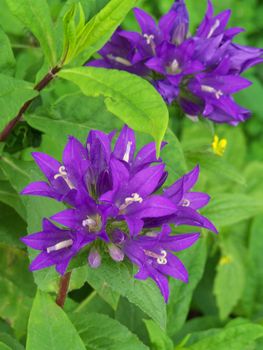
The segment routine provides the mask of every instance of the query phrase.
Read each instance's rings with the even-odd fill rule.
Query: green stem
[[[17,124],[23,117],[24,114],[30,106],[33,101],[35,98],[29,100],[23,105],[15,118],[11,120],[0,134],[0,142],[1,142],[5,141],[14,128]],[[45,88],[54,78],[56,74],[60,71],[61,67],[55,66],[51,71],[47,73],[44,77],[39,83],[35,85],[34,89],[39,92]]]

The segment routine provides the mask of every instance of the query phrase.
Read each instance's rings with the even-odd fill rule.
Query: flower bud
[[[88,260],[90,267],[95,269],[99,267],[101,263],[101,256],[99,252],[94,248],[92,248],[89,254],[88,259]]]
[[[124,257],[124,254],[122,250],[115,245],[114,244],[110,244],[108,250],[109,248],[109,253],[113,260],[117,261],[118,262],[123,261]]]

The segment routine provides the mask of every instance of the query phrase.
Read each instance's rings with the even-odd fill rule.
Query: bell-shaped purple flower
[[[148,278],[152,278],[158,286],[162,293],[166,302],[168,301],[169,295],[169,287],[167,278],[165,276],[167,275],[180,280],[186,283],[188,282],[188,274],[186,269],[178,257],[172,253],[186,249],[195,243],[199,237],[199,233],[195,233],[175,235],[171,235],[171,230],[168,225],[164,225],[161,232],[153,232],[148,236],[142,236],[127,240],[123,246],[124,251],[127,256],[133,263],[139,267],[139,271],[135,276],[135,278],[144,280]]]
[[[76,138],[70,137],[63,153],[62,163],[42,153],[34,153],[33,155],[38,165],[47,177],[48,182],[36,182],[27,186],[22,193],[50,197],[66,204],[66,209],[51,216],[50,220],[60,225],[63,229],[56,226],[47,219],[43,219],[43,231],[22,238],[23,242],[30,247],[41,251],[31,265],[31,270],[36,270],[55,265],[58,272],[63,275],[66,271],[70,262],[84,247],[87,251],[87,261],[92,268],[98,268],[102,262],[101,251],[107,252],[114,261],[121,263],[127,257],[141,269],[136,276],[140,278],[152,277],[158,284],[166,299],[168,298],[166,274],[186,281],[186,272],[178,259],[171,253],[193,244],[199,235],[170,236],[168,224],[177,226],[182,225],[202,227],[217,232],[213,224],[197,211],[208,203],[210,197],[204,193],[192,192],[192,188],[198,180],[199,168],[195,168],[162,192],[160,190],[168,175],[162,160],[156,158],[155,143],[149,143],[136,153],[136,141],[134,131],[125,125],[119,135],[113,148],[112,146],[114,133],[108,135],[99,131],[90,130],[85,147]],[[161,234],[158,233],[161,225],[165,225]],[[153,233],[149,238],[149,228]]]
[[[226,28],[232,12],[227,10],[214,16],[213,3],[209,0],[206,14],[194,36],[188,36],[189,17],[184,0],[176,0],[168,13],[163,16],[158,25],[151,16],[137,7],[134,11],[136,19],[141,29],[141,33],[124,31],[120,29],[116,31],[111,40],[100,52],[102,58],[98,60],[87,63],[89,65],[125,70],[144,77],[151,82],[168,104],[177,103],[185,113],[195,120],[199,115],[218,123],[227,123],[231,125],[235,125],[246,120],[250,115],[249,111],[235,103],[233,96],[237,91],[248,88],[250,83],[240,77],[243,72],[255,65],[263,62],[263,50],[233,43],[235,36],[242,32],[243,28]]]

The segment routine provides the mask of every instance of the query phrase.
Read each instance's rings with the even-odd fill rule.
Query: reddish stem
[[[24,113],[25,113],[35,98],[28,100],[21,108],[16,117],[8,123],[4,129],[0,134],[0,142],[1,142],[5,141],[13,129],[22,118]],[[50,72],[46,74],[42,80],[38,83],[36,85],[34,88],[36,91],[40,91],[46,87],[54,78],[61,68],[59,67],[54,67]]]
[[[56,304],[62,308],[63,308],[65,303],[68,292],[69,284],[70,284],[71,272],[69,272],[60,278],[59,289],[56,300]]]

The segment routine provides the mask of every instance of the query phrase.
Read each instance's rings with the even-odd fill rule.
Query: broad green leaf
[[[96,313],[105,314],[111,317],[115,316],[114,315],[114,311],[113,308],[100,297],[96,291],[93,291],[85,300],[80,303],[74,311],[74,313],[79,314],[85,314]]]
[[[9,121],[16,117],[19,111],[25,102],[33,98],[38,95],[38,92],[33,89],[33,85],[25,81],[19,80],[3,74],[0,74],[0,108],[1,112],[0,121],[0,131],[7,125]],[[12,101],[12,103],[9,102]]]
[[[214,196],[207,207],[203,211],[203,215],[207,216],[216,226],[220,227],[225,226],[232,225],[236,223],[250,218],[262,212],[263,212],[263,202],[262,198],[255,198],[242,194],[232,194],[229,193],[225,194],[219,194]]]
[[[131,333],[128,329],[117,321],[105,315],[94,313],[86,314],[88,313],[81,313],[73,317],[73,322],[76,327],[79,334],[87,348],[87,349],[106,350],[149,350],[149,348],[140,341],[135,334]]]
[[[241,254],[238,249],[231,240],[231,236],[226,238],[222,235],[220,244],[222,252],[222,255],[217,266],[217,273],[215,279],[214,289],[214,293],[216,297],[217,305],[219,309],[219,314],[221,319],[226,319],[232,311],[240,299],[242,295],[245,284],[245,269]]]
[[[83,343],[76,330],[67,316],[61,308],[57,306],[50,296],[42,292],[38,291],[34,301],[29,320],[27,343],[26,349],[31,350],[85,350],[86,348]]]
[[[0,341],[0,350],[12,350],[10,347]]]
[[[122,71],[88,67],[63,70],[59,74],[59,76],[73,82],[79,86],[84,94],[90,96],[97,96],[101,95],[105,97],[105,103],[109,111],[117,116],[135,130],[147,133],[153,136],[157,144],[157,149],[159,149],[167,127],[168,121],[168,111],[166,105],[161,97],[151,84],[138,76]]]
[[[57,64],[56,51],[54,34],[54,30],[52,24],[52,20],[50,14],[49,8],[46,0],[23,0],[19,1],[13,0],[6,0],[7,3],[12,13],[33,33],[39,42],[42,48],[45,55],[53,67]]]
[[[165,184],[166,187],[171,184],[181,176],[182,176],[188,171],[186,161],[182,147],[178,139],[169,127],[165,135],[164,140],[168,144],[164,148],[161,153],[161,157],[166,165],[167,170],[169,174],[168,178]]]
[[[14,330],[17,337],[25,336],[27,323],[35,290],[35,286],[33,282],[32,275],[28,270],[28,260],[26,254],[20,250],[11,248],[5,245],[0,245],[0,286],[1,284],[0,293],[0,317],[8,321]]]
[[[251,227],[248,250],[248,267],[246,275],[246,285],[242,299],[242,305],[245,311],[250,318],[259,312],[262,307],[263,299],[263,274],[261,266],[263,266],[263,253],[262,255],[263,247],[263,220],[262,216],[259,216],[254,219]]]
[[[178,256],[187,268],[189,275],[189,284],[184,284],[183,282],[170,278],[170,294],[169,301],[167,307],[167,313],[168,317],[167,330],[168,334],[173,338],[183,325],[186,319],[188,314],[193,293],[197,285],[201,278],[203,273],[206,260],[207,252],[206,241],[203,236],[194,246],[178,254]]]
[[[0,181],[0,201],[10,206],[24,219],[26,218],[25,208],[18,194],[13,188],[8,181]]]
[[[75,50],[74,51],[69,58],[69,62],[73,58],[77,57],[79,54],[83,53],[79,61],[80,64],[82,64],[88,60],[92,55],[94,53],[99,49],[109,40],[113,33],[121,23],[127,14],[134,6],[138,0],[110,0],[107,5],[84,26],[80,28],[77,34]]]
[[[143,281],[137,280],[133,277],[134,273],[132,270],[131,265],[127,262],[117,263],[106,257],[103,258],[103,263],[99,268],[95,270],[89,267],[88,268],[88,273],[87,282],[103,297],[104,288],[110,289],[121,294],[121,295],[125,297],[132,303],[138,306],[144,313],[150,317],[163,328],[165,328],[166,320],[166,312],[163,298],[159,290],[151,280]]]
[[[20,237],[21,237],[26,234],[26,223],[14,210],[11,206],[0,203],[0,218],[1,216],[0,225],[0,242],[14,246],[19,247],[23,246],[21,241],[20,243]]]
[[[18,341],[8,334],[6,333],[2,333],[1,331],[0,336],[0,341],[4,343],[6,345],[10,347],[10,349],[15,350],[23,350],[25,349]]]
[[[263,327],[258,325],[254,324],[247,323],[234,326],[230,326],[225,328],[210,335],[204,336],[204,338],[189,346],[187,350],[234,350],[239,350],[244,349],[251,343],[255,340],[263,335]]]
[[[174,348],[173,342],[165,332],[165,331],[161,329],[151,320],[144,320],[145,323],[149,334],[151,345],[151,350],[173,350]]]
[[[192,162],[194,164],[200,164],[201,170],[205,170],[215,178],[218,182],[224,180],[229,180],[242,185],[246,183],[244,178],[238,169],[235,168],[232,164],[227,162],[225,159],[213,154],[209,152],[198,152],[194,153],[190,152],[186,154],[187,160]]]
[[[115,319],[125,326],[133,333],[137,335],[141,341],[147,344],[149,343],[149,338],[146,326],[144,322],[145,319],[148,319],[147,315],[138,307],[134,303],[129,302],[128,298],[120,297],[117,309],[115,312]],[[156,325],[159,329],[161,328]]]
[[[15,65],[16,64],[14,56],[9,39],[2,29],[0,27],[0,70],[2,74],[11,75],[14,73]]]

